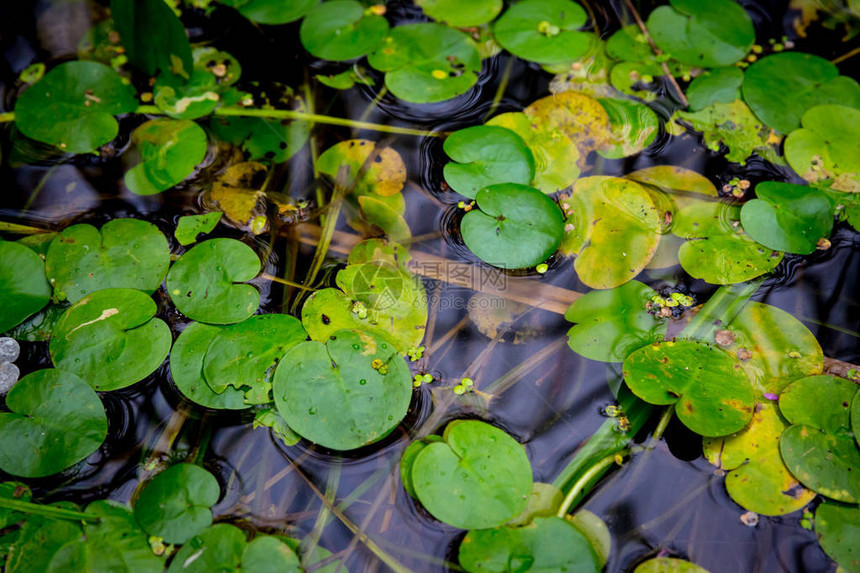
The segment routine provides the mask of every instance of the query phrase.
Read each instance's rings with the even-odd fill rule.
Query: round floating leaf
[[[538,190],[524,185],[508,183],[490,186],[478,192],[476,199],[478,207],[465,215],[461,223],[461,232],[467,247],[477,256],[486,262],[498,267],[512,269],[529,267],[541,263],[556,251],[562,239],[564,228],[563,214],[554,201]]]
[[[140,291],[128,289],[107,289],[98,291],[75,303],[65,312],[55,326],[49,347],[52,360],[57,367],[79,375],[96,390],[107,391],[123,388],[142,380],[158,368],[167,356],[172,342],[171,330],[163,321],[154,317],[157,310],[156,305],[150,297]]]
[[[545,193],[552,193],[570,186],[580,176],[580,150],[576,143],[564,133],[541,122],[536,122],[523,112],[511,112],[496,116],[486,123],[490,126],[496,126],[508,129],[519,135],[530,151],[534,161],[534,174],[531,184]],[[510,179],[505,182],[515,182]]]
[[[167,573],[209,573],[213,571],[240,571],[244,573],[299,573],[303,570],[296,554],[287,544],[275,537],[264,535],[258,535],[248,544],[245,540],[245,533],[234,525],[219,523],[204,530],[190,540],[181,548],[172,561]],[[316,569],[325,573],[328,568]],[[338,561],[331,566],[336,570]]]
[[[860,570],[860,507],[844,505],[831,502],[823,502],[816,511],[815,520],[815,531],[822,549],[845,570],[854,573]]]
[[[384,199],[371,196],[362,196],[357,199],[364,221],[368,224],[377,227],[383,231],[389,240],[399,242],[407,242],[411,237],[411,231],[403,216]],[[350,225],[361,230],[360,224],[350,220]]]
[[[744,75],[742,70],[736,67],[725,67],[712,69],[694,78],[687,89],[686,94],[689,101],[689,110],[697,111],[716,103],[729,103],[741,99],[741,87],[744,80]]]
[[[85,512],[99,517],[99,521],[84,523],[87,547],[95,562],[105,563],[104,554],[119,556],[118,560],[125,569],[119,569],[131,573],[162,573],[164,569],[164,558],[155,555],[148,541],[147,535],[140,529],[131,510],[124,505],[105,500],[99,500],[87,505]]]
[[[248,153],[248,160],[265,160],[275,163],[285,162],[298,152],[308,140],[311,124],[305,121],[295,120],[273,120],[249,117],[213,117],[210,123],[210,127],[215,136],[226,142],[239,146]],[[298,111],[305,111],[302,103]]]
[[[151,294],[160,286],[167,272],[170,261],[169,245],[166,238],[157,227],[145,221],[130,219],[115,219],[102,226],[101,230],[86,224],[74,225],[63,230],[51,243],[46,258],[46,274],[54,287],[56,299],[75,302],[96,291],[112,288],[131,288]]]
[[[774,405],[769,403],[758,403],[755,408],[751,423],[739,433],[722,438],[705,438],[703,446],[704,454],[711,463],[729,472],[726,478],[726,489],[733,500],[747,510],[764,515],[784,515],[802,508],[815,498],[815,493],[801,486],[788,470],[782,460],[779,450],[779,437],[788,426],[783,420]]]
[[[406,169],[400,154],[390,146],[377,148],[374,142],[361,139],[354,139],[337,143],[319,156],[316,163],[317,170],[343,186],[356,196],[365,196],[388,197],[398,195],[406,182]],[[338,177],[342,167],[346,167],[345,179],[341,182]]]
[[[758,117],[772,128],[786,134],[800,127],[802,117],[807,110],[820,105],[831,104],[860,108],[860,87],[855,80],[840,75],[837,66],[818,56],[795,52],[785,52],[771,55],[761,59],[747,69],[743,85],[743,97]]]
[[[0,307],[0,333],[7,331],[21,323],[47,305],[51,296],[51,287],[46,278],[44,262],[36,253],[24,245],[0,240],[0,290],[3,294],[3,303]]]
[[[385,73],[385,84],[395,96],[412,103],[431,103],[443,101],[467,92],[476,82],[481,69],[481,59],[474,41],[462,32],[440,24],[430,23],[418,23],[398,26],[392,29],[376,50],[369,54],[368,61],[371,66]]]
[[[299,19],[303,16],[312,8],[318,4],[320,0],[291,0],[287,2],[283,0],[218,0],[223,4],[234,7],[246,18],[254,22],[273,25],[288,23]]]
[[[564,239],[561,245],[562,253],[576,255],[574,266],[581,281],[592,288],[608,289],[624,284],[642,271],[655,253],[660,240],[661,217],[647,190],[638,183],[623,178],[596,176],[578,180],[574,186],[572,197],[560,199],[567,214]]]
[[[291,316],[280,314],[254,315],[240,323],[226,327],[216,334],[207,350],[203,366],[203,373],[210,388],[219,395],[232,387],[245,391],[245,401],[250,404],[262,404],[271,402],[270,394],[272,372],[287,350],[307,339],[307,334],[299,320]]]
[[[7,395],[6,405],[10,413],[0,413],[0,469],[9,474],[25,477],[42,477],[57,473],[86,458],[100,447],[107,434],[107,418],[101,401],[87,383],[72,373],[55,369],[48,369],[34,372],[20,379]]]
[[[860,110],[847,107],[843,105],[824,105],[809,109],[802,117],[803,128],[794,131],[785,139],[785,156],[792,168],[802,177],[814,185],[840,191],[856,193],[860,192]]]
[[[611,133],[611,140],[607,146],[597,151],[600,155],[609,159],[618,159],[638,153],[650,145],[658,135],[660,122],[656,114],[645,104],[633,101],[609,98],[598,98],[597,100],[606,111],[609,118]]]
[[[187,79],[192,69],[193,64],[191,47],[183,25],[170,6],[160,0],[110,0],[111,15],[130,63],[148,76],[154,76],[159,73],[176,75]]]
[[[257,535],[251,542],[246,545],[242,555],[241,566],[243,571],[250,573],[304,573],[300,561],[295,552],[285,543],[276,537],[265,535]],[[333,568],[337,569],[338,565],[334,563]],[[220,562],[215,564],[220,567]],[[325,571],[325,568],[317,570]]]
[[[572,524],[560,517],[536,517],[531,524],[519,528],[502,527],[469,531],[459,547],[459,563],[468,572],[551,571],[563,571],[575,573],[593,573],[600,570],[601,566],[590,543]]]
[[[634,569],[632,573],[708,573],[707,570],[691,562],[679,558],[661,557],[657,557],[643,562]]]
[[[658,405],[675,404],[675,411],[678,419],[693,431],[704,436],[724,436],[740,430],[748,424],[752,417],[754,402],[753,392],[749,380],[736,359],[726,352],[698,341],[680,341],[659,343],[644,347],[630,354],[623,363],[623,372],[626,383],[635,394],[647,402]]]
[[[458,0],[416,0],[416,4],[420,6],[426,15],[438,21],[446,23],[450,26],[458,28],[477,26],[491,21],[500,13],[503,6],[503,0],[473,0],[464,3]]]
[[[179,219],[174,235],[177,240],[182,246],[186,246],[196,242],[198,235],[210,233],[215,227],[221,219],[222,213],[218,212],[204,213],[206,214],[184,216]]]
[[[499,44],[513,54],[527,60],[543,64],[565,63],[575,61],[587,53],[592,46],[593,37],[591,33],[578,31],[587,22],[587,14],[583,8],[571,0],[524,0],[511,6],[493,26],[493,34]]]
[[[696,67],[707,68],[731,65],[745,57],[755,40],[755,31],[750,17],[742,6],[732,0],[710,0],[703,2],[696,0],[670,0],[671,6],[662,6],[652,12],[647,21],[647,27],[657,46],[676,60]]]
[[[40,80],[20,95],[15,106],[15,122],[21,133],[35,140],[58,146],[64,151],[71,153],[84,153],[92,151],[114,139],[119,131],[115,115],[134,111],[138,105],[134,90],[123,82],[119,74],[109,67],[95,62],[74,61],[61,64],[49,72]]]
[[[815,251],[819,239],[828,237],[833,225],[833,206],[825,194],[813,188],[785,183],[766,181],[756,185],[757,199],[747,202],[741,212],[741,222],[747,234],[754,240],[771,249],[801,254],[809,254]]]
[[[634,280],[611,290],[589,292],[572,304],[565,313],[565,319],[576,324],[568,332],[568,343],[572,350],[590,359],[608,362],[621,362],[632,352],[644,346],[664,340],[667,327],[666,321],[647,311],[646,304],[658,293],[644,284]]]
[[[300,28],[301,43],[310,53],[319,58],[334,61],[350,60],[361,57],[378,45],[389,29],[388,22],[384,17],[365,12],[365,8],[357,0],[330,0],[316,6],[305,15]]]
[[[74,522],[37,516],[32,516],[22,524],[18,538],[7,558],[5,564],[7,573],[23,573],[57,571],[67,571],[63,566],[70,562],[78,565],[81,571],[86,571],[88,563],[81,525]],[[108,560],[103,552],[101,563]]]
[[[785,388],[780,396],[780,408],[783,414],[793,425],[784,432],[780,440],[780,451],[787,467],[804,485],[825,496],[848,503],[860,503],[860,453],[851,430],[850,405],[858,391],[857,386],[851,381],[831,376],[820,375],[803,378],[794,382]]]
[[[334,333],[325,344],[315,341],[300,343],[289,350],[279,364],[274,376],[273,387],[274,400],[279,412],[294,431],[310,441],[332,449],[345,450],[357,448],[380,440],[393,430],[405,416],[411,398],[412,384],[409,369],[394,347],[380,339],[357,330],[342,330]]]
[[[161,537],[166,543],[177,544],[184,543],[208,527],[212,521],[211,507],[217,502],[220,496],[220,488],[217,480],[213,475],[201,467],[186,463],[181,463],[172,466],[157,474],[141,491],[134,508],[134,515],[143,530],[152,536]]]
[[[612,545],[612,539],[611,534],[607,525],[601,518],[591,511],[584,509],[580,509],[574,514],[566,519],[588,540],[598,559],[598,563],[599,567],[605,567],[611,553]]]
[[[260,258],[250,247],[234,239],[222,238],[208,240],[197,245],[184,254],[173,266],[168,274],[166,283],[168,292],[177,309],[193,320],[217,324],[228,324],[242,321],[252,315],[259,306],[260,296],[256,288],[243,282],[253,279],[261,270]]]
[[[163,118],[148,121],[134,130],[131,135],[133,147],[131,153],[133,165],[125,174],[124,179],[126,186],[134,193],[140,195],[152,195],[166,190],[181,182],[193,172],[195,167],[204,159],[207,147],[207,138],[202,128],[192,121]]]
[[[430,443],[418,453],[412,465],[411,477],[414,490],[422,505],[436,518],[453,526],[465,529],[479,529],[495,527],[518,515],[525,508],[533,484],[530,464],[523,447],[505,432],[476,419],[450,422],[444,432],[443,441]]]
[[[579,149],[580,155],[579,167],[584,169],[587,165],[585,161],[589,152],[607,146],[612,139],[609,116],[603,106],[595,99],[580,93],[569,91],[538,99],[522,111],[530,118],[535,131],[544,132],[550,137],[557,138],[564,135],[575,143]]]
[[[204,377],[203,368],[206,352],[215,337],[223,330],[219,327],[198,323],[192,323],[185,328],[174,345],[170,355],[170,369],[173,380],[177,387],[184,396],[195,403],[209,408],[238,410],[250,406],[244,402],[244,392],[234,388],[226,388],[222,393],[215,393],[209,386]]]
[[[489,126],[474,126],[454,132],[445,141],[444,150],[453,161],[446,164],[444,168],[444,177],[449,186],[462,195],[474,199],[480,190],[491,185],[506,183],[516,183],[528,185],[535,176],[535,162],[531,152],[523,140],[517,133],[503,127]]]

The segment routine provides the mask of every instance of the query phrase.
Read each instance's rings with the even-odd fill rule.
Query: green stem
[[[501,100],[508,85],[514,61],[514,57],[508,58],[508,60],[499,85],[489,110],[482,120],[487,121],[495,112]]]
[[[618,456],[622,457],[629,454],[629,448],[603,458],[585,472],[582,475],[575,483],[565,498],[557,513],[557,516],[563,518],[570,510],[574,502],[590,482],[596,478],[611,465],[616,462]]]
[[[674,414],[674,405],[669,405],[664,411],[649,441],[649,447],[653,447],[654,444],[661,439],[667,428]]]
[[[5,232],[17,234],[31,235],[48,233],[52,231],[41,228],[0,221],[0,232]]]
[[[0,113],[0,123],[11,122],[15,120],[15,113],[13,112],[6,112],[4,113]]]
[[[387,86],[383,85],[382,89],[379,92],[369,105],[365,109],[358,119],[359,122],[365,122],[374,109],[376,109],[378,105],[381,100],[388,92]]]
[[[97,522],[100,518],[96,516],[82,512],[33,503],[24,501],[5,498],[0,498],[0,508],[3,508],[24,513],[46,517],[79,521],[86,521]]]

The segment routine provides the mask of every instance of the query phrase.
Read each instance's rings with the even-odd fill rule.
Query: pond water
[[[221,224],[212,235],[241,239],[264,257],[264,273],[302,283],[313,259],[317,196],[312,155],[353,136],[390,144],[404,159],[408,181],[403,191],[414,256],[424,263],[441,259],[447,272],[470,272],[459,284],[423,278],[431,302],[422,359],[411,365],[414,372],[431,372],[436,382],[416,388],[404,422],[380,442],[341,454],[303,440],[289,447],[266,428],[252,428],[254,413],[211,410],[191,403],[175,388],[166,362],[143,381],[121,390],[101,393],[109,421],[108,439],[86,462],[55,476],[25,480],[39,502],[71,501],[82,505],[101,498],[128,503],[151,466],[185,460],[198,462],[217,477],[223,496],[213,508],[214,521],[236,524],[242,529],[310,538],[333,553],[351,571],[386,571],[381,551],[412,571],[458,571],[457,548],[465,532],[436,520],[404,491],[398,471],[400,456],[413,438],[440,431],[450,419],[479,418],[498,426],[524,444],[537,481],[551,482],[602,423],[621,383],[621,365],[588,360],[568,348],[564,307],[590,288],[576,277],[573,259],[554,255],[545,274],[530,270],[494,271],[466,247],[460,234],[461,198],[444,184],[442,139],[316,124],[313,143],[271,170],[266,188],[308,203],[300,215],[306,227],[281,225],[278,233],[254,235]],[[740,520],[745,511],[727,495],[724,476],[702,456],[702,438],[673,419],[661,440],[613,469],[580,505],[604,519],[613,539],[606,571],[624,571],[657,554],[683,557],[713,572],[793,571],[820,572],[836,570],[798,511],[779,517],[762,516],[753,527]],[[206,157],[193,176],[166,192],[151,196],[133,195],[122,185],[131,132],[146,119],[139,114],[121,116],[119,136],[98,154],[61,155],[36,142],[17,144],[11,122],[3,125],[0,220],[54,230],[76,223],[102,224],[115,218],[130,217],[152,221],[169,239],[174,256],[186,251],[172,237],[180,216],[207,210],[201,195],[212,187],[219,171],[236,160],[236,152],[210,139]],[[382,74],[369,70],[376,84],[337,91],[315,83],[314,111],[331,116],[447,133],[484,122],[489,115],[518,110],[550,93],[551,73],[503,52],[484,63],[477,85],[467,93],[442,103],[412,104],[379,90]],[[860,363],[858,284],[860,235],[845,223],[838,223],[830,237],[831,247],[806,256],[787,255],[751,298],[786,310],[808,327],[829,358]],[[299,42],[299,24],[258,27],[223,6],[208,13],[186,2],[181,16],[192,43],[205,43],[232,54],[242,65],[241,87],[253,92],[280,83],[299,91],[312,75],[337,73],[347,68],[310,57]],[[74,58],[80,38],[106,14],[98,2],[65,0],[7,3],[0,10],[0,92],[4,111],[12,111],[21,85],[17,75],[33,62],[52,65]],[[735,179],[802,182],[792,171],[755,156],[743,166],[708,148],[696,132],[673,136],[662,130],[643,152],[621,159],[594,158],[582,175],[620,176],[654,165],[678,165],[705,175],[719,189]],[[800,50],[832,59],[857,46],[815,23],[799,37],[787,1],[740,2],[753,17],[759,44],[785,36]],[[705,303],[718,287],[694,278],[678,266],[641,272],[636,278],[660,292],[679,291]],[[289,312],[307,296],[300,290],[258,277],[252,283],[261,291],[260,313]],[[357,235],[343,217],[315,288],[332,286]],[[597,28],[606,37],[630,18],[626,3],[620,0],[591,1]],[[22,342],[21,375],[51,366],[47,342]],[[175,339],[190,321],[172,306],[163,288],[153,296]],[[427,19],[413,3],[390,1],[385,15],[393,25]],[[679,105],[664,86],[650,105],[664,123]],[[479,393],[456,397],[449,388],[465,377],[493,397],[485,402]],[[857,57],[840,65],[841,74],[857,78]],[[636,443],[646,444],[657,415],[638,432]],[[656,3],[639,2],[639,11],[647,15]],[[508,315],[505,323],[493,322],[492,313]],[[475,295],[481,287],[502,297]]]

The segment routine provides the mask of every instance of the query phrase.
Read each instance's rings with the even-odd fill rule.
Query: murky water
[[[428,327],[426,358],[419,364],[438,379],[457,380],[468,374],[484,390],[522,363],[525,372],[484,408],[479,402],[455,404],[441,417],[434,417],[434,395],[425,387],[417,390],[406,422],[381,443],[339,457],[303,442],[287,448],[266,430],[252,430],[250,414],[217,412],[188,406],[171,384],[166,365],[132,388],[103,395],[111,424],[108,442],[79,472],[31,481],[38,498],[82,502],[98,499],[129,500],[137,484],[142,462],[153,457],[164,461],[198,455],[221,482],[224,497],[214,509],[216,519],[297,537],[314,536],[354,571],[387,570],[343,522],[354,524],[396,559],[414,571],[456,570],[456,546],[463,532],[438,522],[413,503],[400,484],[396,465],[412,434],[433,432],[455,417],[480,416],[507,430],[525,444],[538,481],[550,481],[605,419],[601,413],[619,382],[619,367],[589,361],[568,350],[565,333],[570,326],[559,313],[509,303],[517,318],[491,340],[467,316],[471,290],[429,280],[424,283],[436,303]],[[814,533],[799,527],[799,515],[763,519],[753,528],[740,523],[741,508],[728,499],[722,479],[701,456],[701,439],[673,423],[663,442],[615,471],[583,505],[607,521],[615,543],[606,571],[625,571],[640,560],[662,551],[688,558],[713,572],[830,571],[835,568],[818,546]],[[212,176],[205,170],[182,189],[147,199],[121,192],[122,154],[128,144],[128,134],[141,118],[124,118],[113,156],[58,158],[39,148],[11,149],[8,123],[3,128],[0,203],[1,219],[51,227],[131,216],[151,220],[170,237],[177,217],[197,209],[196,195]],[[803,258],[788,257],[754,297],[792,313],[811,329],[829,357],[860,362],[857,328],[860,321],[858,235],[846,227],[835,230],[832,249]],[[8,111],[15,97],[17,73],[34,61],[59,61],[73,55],[78,38],[102,11],[81,1],[7,2],[0,9],[0,95]],[[412,248],[456,261],[478,262],[457,237],[457,196],[442,189],[441,170],[446,160],[439,139],[360,133],[365,137],[393,144],[407,162],[406,219],[418,241]],[[550,76],[520,61],[512,62],[509,86],[495,110],[492,101],[509,61],[504,54],[486,63],[477,88],[450,102],[419,107],[385,95],[367,120],[448,131],[482,122],[488,114],[518,109],[547,93]],[[278,82],[297,87],[307,74],[339,72],[310,60],[297,43],[297,25],[263,30],[219,11],[211,18],[190,10],[184,19],[194,41],[209,42],[240,59],[243,82]],[[597,163],[589,174],[619,175],[659,163],[683,166],[709,176],[719,188],[732,178],[786,180],[787,174],[757,159],[742,168],[705,149],[693,135],[672,138],[663,134],[648,150],[629,159]],[[307,148],[276,173],[275,187],[297,198],[313,199],[314,189]],[[755,16],[760,39],[793,34],[783,1],[743,2]],[[656,288],[680,286],[704,302],[716,288],[674,270],[644,273],[638,278]],[[377,95],[364,86],[316,104],[330,114],[358,118]],[[530,279],[581,293],[589,290],[577,281],[571,261],[554,260],[545,277],[505,276],[510,285]],[[283,275],[292,246],[281,236],[270,245],[267,238],[256,240],[259,253],[270,251],[266,273]],[[848,50],[829,34],[820,31],[798,41],[798,49],[832,57]],[[24,373],[49,365],[45,343],[23,343],[20,364]],[[623,1],[593,2],[601,31],[614,30]],[[283,289],[261,281],[263,312],[280,311]],[[422,20],[421,11],[405,2],[391,2],[388,14],[396,21]],[[345,128],[316,127],[320,150],[351,135]],[[167,306],[162,293],[159,315],[179,334],[186,321]],[[300,278],[314,250],[299,243],[296,277]],[[664,98],[653,107],[665,119],[672,111],[673,103]],[[176,437],[169,450],[165,447],[165,435]],[[20,157],[40,158],[26,166]],[[842,73],[857,72],[850,61]]]

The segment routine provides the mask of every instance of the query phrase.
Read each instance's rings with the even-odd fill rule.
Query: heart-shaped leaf
[[[130,508],[113,501],[99,500],[87,505],[85,512],[98,517],[98,521],[84,523],[84,530],[87,546],[94,562],[108,562],[104,555],[118,556],[125,573],[162,573],[165,567],[164,558],[155,555],[148,541],[147,535],[141,530]]]
[[[258,256],[250,247],[234,239],[220,238],[201,242],[184,254],[171,268],[166,280],[167,290],[171,299],[180,311],[193,320],[216,324],[227,324],[239,322],[251,316],[259,306],[260,296],[256,288],[244,282],[252,279],[260,272],[261,264]]]
[[[481,190],[493,184],[512,183],[528,185],[535,176],[535,161],[529,148],[518,134],[506,128],[488,125],[470,127],[455,132],[448,137],[444,144],[444,150],[453,161],[446,164],[444,168],[444,177],[449,186],[462,195],[474,199]]]
[[[753,392],[749,380],[738,362],[728,353],[699,341],[679,341],[675,342],[664,342],[644,347],[630,354],[623,364],[623,373],[627,384],[635,395],[652,404],[663,405],[675,404],[675,411],[678,419],[693,431],[704,436],[724,436],[740,430],[748,424],[752,417],[754,402]]]
[[[687,89],[686,94],[689,101],[689,111],[698,111],[716,103],[729,103],[741,99],[741,88],[744,78],[744,72],[737,67],[725,67],[709,70],[693,79]]]
[[[747,202],[741,212],[741,222],[747,234],[754,240],[774,250],[802,254],[809,254],[815,251],[818,241],[829,236],[833,223],[833,206],[825,194],[813,188],[784,183],[766,181],[758,184],[756,188],[757,199]]]
[[[860,507],[839,504],[827,501],[818,506],[815,516],[815,531],[822,549],[845,570],[854,573],[860,570]]]
[[[244,392],[235,388],[225,388],[223,392],[217,393],[212,390],[204,377],[203,368],[207,350],[215,337],[222,331],[221,327],[192,322],[185,328],[176,341],[170,354],[170,369],[173,381],[184,396],[195,403],[208,408],[237,410],[249,407],[245,402]]]
[[[330,0],[318,5],[305,15],[300,28],[300,39],[302,44],[310,53],[319,58],[334,61],[350,60],[361,57],[376,47],[389,31],[388,22],[384,17],[370,13],[365,13],[365,7],[356,0]]]
[[[611,139],[607,146],[597,151],[600,155],[609,159],[617,159],[636,154],[648,147],[655,139],[658,133],[660,123],[656,114],[645,104],[634,101],[611,98],[598,98],[597,100],[607,113],[609,120],[611,132]]]
[[[88,224],[74,225],[63,230],[51,243],[46,258],[46,273],[54,288],[56,299],[76,302],[96,291],[113,288],[126,288],[140,290],[150,295],[162,284],[170,263],[170,253],[167,239],[158,228],[148,222],[134,219],[115,219],[102,226],[101,231]]]
[[[780,140],[778,136],[760,121],[743,101],[738,99],[727,103],[716,102],[696,112],[688,112],[678,111],[673,117],[690,124],[697,131],[702,132],[705,144],[711,151],[720,152],[722,144],[729,148],[726,158],[730,161],[742,164],[755,152],[764,157],[776,156],[772,143]]]
[[[131,154],[133,164],[126,173],[124,179],[126,186],[134,193],[140,195],[152,195],[166,190],[181,182],[193,172],[195,167],[204,159],[207,147],[207,138],[202,128],[193,121],[162,118],[148,121],[135,129],[131,135],[133,147]]]
[[[107,419],[104,408],[99,398],[86,382],[70,372],[54,369],[35,371],[20,379],[7,395],[5,403],[10,413],[0,413],[0,469],[10,474],[25,477],[42,477],[57,473],[86,458],[100,447],[107,434]]]
[[[142,488],[134,508],[134,515],[143,530],[152,536],[162,537],[166,543],[184,543],[208,527],[212,521],[211,507],[217,502],[220,496],[220,488],[217,480],[213,475],[201,467],[186,463],[182,463],[171,466],[158,474]]]
[[[115,115],[134,111],[138,104],[134,90],[123,82],[119,74],[109,67],[95,62],[83,61],[73,61],[61,64],[52,70],[18,97],[15,107],[15,122],[21,133],[35,140],[54,145],[69,153],[84,153],[92,151],[114,139],[119,131]]]
[[[182,23],[170,7],[159,0],[111,0],[111,14],[121,41],[131,63],[145,74],[154,76],[160,73],[174,75],[187,79],[191,72],[193,64],[191,46]]]
[[[142,380],[158,368],[167,356],[172,342],[171,330],[163,321],[154,317],[157,309],[153,300],[140,291],[128,289],[106,289],[94,293],[70,306],[55,326],[49,347],[52,360],[57,367],[75,373],[97,390],[108,391],[123,388]]]
[[[248,544],[245,539],[245,533],[240,529],[227,523],[220,523],[207,528],[191,539],[181,548],[172,561],[167,573],[209,573],[216,570],[249,573],[300,573],[304,571],[295,552],[292,548],[277,537],[259,534]],[[330,567],[336,570],[339,562],[335,561]],[[324,567],[316,570],[327,573],[329,568]]]
[[[465,3],[454,0],[416,0],[416,4],[420,6],[426,15],[438,21],[446,23],[450,26],[458,28],[477,26],[491,21],[501,12],[503,5],[503,0],[475,0]]]
[[[23,245],[0,240],[0,290],[3,294],[3,303],[0,307],[0,333],[10,330],[46,306],[50,300],[52,289],[45,276],[45,263],[35,252]]]
[[[299,19],[311,9],[318,4],[320,0],[292,0],[288,2],[281,0],[218,0],[223,4],[234,7],[246,18],[257,23],[273,25],[288,23]]]
[[[490,186],[480,191],[476,197],[478,207],[465,215],[461,223],[461,232],[466,246],[477,256],[486,262],[498,267],[512,269],[529,267],[541,263],[556,251],[562,239],[564,228],[563,214],[555,202],[538,190],[524,185],[509,183]]]
[[[179,219],[174,235],[177,240],[183,247],[195,243],[199,234],[207,234],[211,232],[221,219],[222,213],[218,212],[203,213],[205,214],[184,216]]]
[[[810,109],[803,115],[802,122],[803,128],[790,133],[785,142],[785,155],[792,169],[814,186],[854,193],[860,192],[860,115],[860,110],[847,107],[843,105],[822,105]]]
[[[583,8],[571,0],[524,0],[511,6],[493,26],[493,33],[496,40],[500,45],[515,55],[527,60],[543,64],[551,64],[572,62],[577,60],[588,52],[592,45],[593,37],[590,33],[577,31],[587,22],[587,14]]]
[[[314,341],[300,343],[289,350],[278,365],[273,382],[274,401],[279,411],[291,428],[310,441],[335,450],[347,450],[357,448],[382,439],[396,427],[405,416],[411,398],[412,386],[409,369],[394,347],[373,335],[355,330],[342,330],[333,334],[325,344]]]

